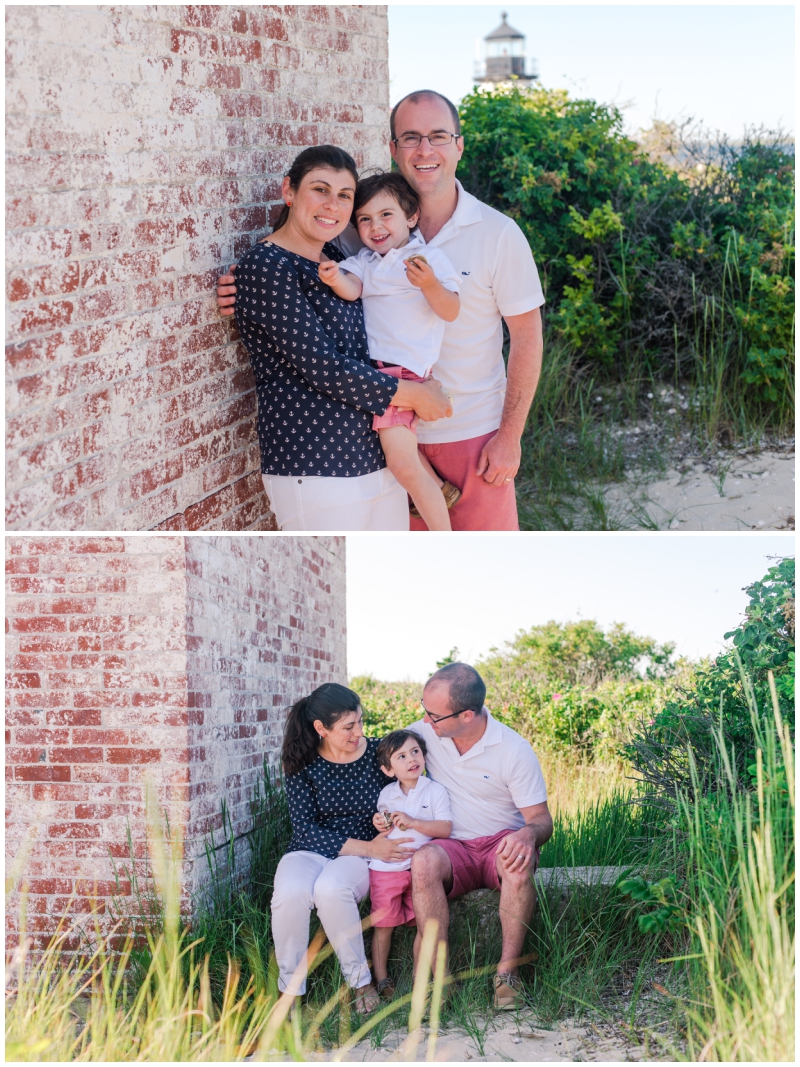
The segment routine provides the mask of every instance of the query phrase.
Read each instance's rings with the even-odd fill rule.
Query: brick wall
[[[217,274],[264,234],[287,164],[305,144],[332,142],[351,151],[360,166],[387,165],[388,82],[386,8],[375,6],[51,6],[7,6],[7,200],[6,315],[8,326],[7,527],[20,530],[265,529],[273,525],[260,480],[253,420],[255,400],[247,358],[230,321],[219,320],[211,291]]]
[[[186,538],[188,688],[190,715],[191,805],[187,859],[194,862],[191,883],[197,888],[207,871],[203,841],[213,828],[216,842],[222,840],[221,800],[225,797],[234,837],[240,839],[250,825],[249,803],[265,756],[277,771],[286,708],[300,696],[328,680],[347,684],[346,660],[344,538],[269,538],[266,551],[263,538]]]
[[[102,908],[114,889],[111,856],[128,861],[127,829],[129,825],[138,859],[145,857],[144,779],[152,781],[155,799],[186,836],[185,888],[196,891],[207,873],[202,842],[209,830],[220,827],[220,800],[228,798],[236,835],[247,830],[248,802],[264,755],[275,761],[285,706],[324,681],[345,680],[344,538],[138,536],[119,538],[8,537],[6,546],[7,578],[6,870],[29,883],[28,930],[39,939],[49,934],[70,903],[71,914],[89,911],[94,889]],[[9,933],[16,931],[18,900],[12,897],[7,915]]]

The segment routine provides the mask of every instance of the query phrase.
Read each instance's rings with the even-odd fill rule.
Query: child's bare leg
[[[422,465],[436,483],[440,490],[444,484],[444,480],[436,471],[428,459],[423,453],[418,451],[419,459]]]
[[[440,488],[428,473],[422,463],[418,451],[416,435],[407,427],[400,425],[379,430],[380,438],[389,469],[412,498],[423,520],[430,531],[451,531],[448,509]]]
[[[389,927],[373,927],[372,948],[373,977],[378,982],[388,977],[388,957],[392,941],[393,928]]]

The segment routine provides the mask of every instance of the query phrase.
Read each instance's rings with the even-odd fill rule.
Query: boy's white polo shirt
[[[460,312],[456,320],[446,324],[434,375],[454,395],[453,416],[433,423],[418,422],[416,431],[420,444],[430,444],[465,441],[499,429],[506,388],[506,373],[502,353],[503,343],[502,318],[526,313],[545,304],[541,283],[528,241],[516,221],[476,199],[457,180],[458,200],[454,214],[425,248],[442,250],[455,269],[460,282]],[[354,228],[350,227],[334,241],[350,255],[362,244]]]
[[[427,747],[426,766],[431,778],[445,787],[449,796],[453,820],[452,839],[465,840],[492,835],[504,829],[519,829],[525,824],[520,809],[547,801],[547,793],[539,762],[529,743],[513,730],[496,720],[487,712],[487,726],[482,738],[464,754],[460,754],[451,738],[438,737],[431,726],[423,720],[405,728],[422,735]]]
[[[449,798],[446,790],[441,784],[423,776],[418,780],[417,785],[406,794],[396,780],[385,787],[380,793],[377,804],[377,810],[402,811],[411,817],[423,820],[441,820],[452,821],[452,817]],[[397,863],[389,863],[376,859],[369,859],[369,869],[381,871],[398,871],[410,869],[412,852],[433,838],[412,829],[402,831],[395,829],[387,836],[391,839],[404,838],[414,838],[401,846],[410,850],[408,859]]]
[[[434,313],[421,291],[408,280],[404,261],[416,251],[424,255],[439,281],[449,290],[458,293],[461,279],[441,249],[429,248],[419,234],[414,234],[403,248],[390,249],[384,256],[365,247],[356,255],[344,260],[338,266],[359,278],[363,284],[362,302],[371,359],[404,367],[421,377],[427,376],[439,356],[446,323]]]

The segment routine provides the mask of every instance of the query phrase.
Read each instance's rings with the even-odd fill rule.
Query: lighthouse
[[[507,23],[508,14],[503,11],[501,24],[484,38],[485,59],[476,61],[473,80],[477,84],[491,89],[503,85],[515,84],[526,87],[539,78],[536,60],[525,55],[525,35]]]

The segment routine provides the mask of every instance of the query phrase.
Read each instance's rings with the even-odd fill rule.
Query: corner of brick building
[[[275,528],[262,487],[254,422],[256,403],[250,366],[232,320],[218,316],[213,291],[217,276],[264,235],[280,194],[280,180],[293,157],[306,145],[331,142],[350,150],[360,167],[388,166],[388,31],[385,7],[313,6],[112,6],[77,7],[36,6],[7,8],[7,219],[6,300],[7,338],[7,528],[17,530],[258,530]]]
[[[286,706],[321,682],[346,679],[343,539],[233,538],[228,537],[46,538],[7,538],[7,612],[6,841],[8,874],[27,889],[27,930],[39,947],[49,939],[64,914],[88,924],[94,907],[102,924],[131,902],[129,832],[140,876],[146,871],[147,842],[146,781],[159,814],[185,842],[181,892],[187,910],[207,879],[206,845],[214,831],[216,845],[224,846],[230,831],[245,862],[245,835],[251,824],[249,803],[265,758],[276,768]],[[12,944],[18,933],[19,894],[15,891],[7,905],[6,928]],[[230,812],[230,827],[221,827],[222,799]]]

